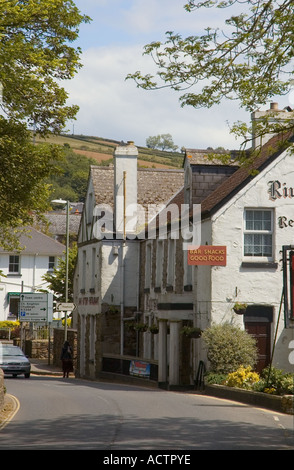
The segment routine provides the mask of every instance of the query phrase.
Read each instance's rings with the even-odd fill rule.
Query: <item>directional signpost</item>
[[[73,303],[64,302],[66,303],[61,303],[57,304],[57,310],[65,313],[64,326],[65,340],[67,340],[67,313],[73,310],[77,306]]]
[[[20,293],[20,311],[19,320],[25,322],[44,322],[51,323],[53,319],[53,294],[49,293]]]
[[[58,304],[57,305],[57,310],[60,311],[70,311],[74,310],[75,306],[75,304],[73,303],[60,303]]]

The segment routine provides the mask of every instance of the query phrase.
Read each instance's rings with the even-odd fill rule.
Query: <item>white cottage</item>
[[[42,278],[47,272],[51,272],[58,263],[58,258],[64,257],[65,246],[46,235],[31,227],[29,233],[21,235],[20,240],[20,245],[23,249],[19,252],[10,252],[6,251],[0,247],[0,270],[5,275],[0,277],[0,321],[18,318],[19,302],[21,292],[25,292],[29,293],[38,291],[40,289],[46,289],[47,284]]]

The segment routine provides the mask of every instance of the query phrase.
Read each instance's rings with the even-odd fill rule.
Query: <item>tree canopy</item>
[[[90,165],[95,165],[97,164],[96,160],[92,159],[80,154],[75,153],[70,147],[63,147],[64,159],[58,163],[59,170],[58,174],[54,174],[48,179],[48,183],[51,184],[51,199],[62,199],[69,200],[73,202],[84,202],[86,194],[89,174]]]
[[[30,132],[26,128],[24,124],[5,119],[0,116],[0,164],[1,168],[0,177],[0,240],[1,246],[7,249],[18,247],[18,243],[17,238],[21,231],[33,223],[35,217],[41,217],[48,207],[48,199],[50,192],[50,186],[44,182],[51,174],[58,171],[58,163],[62,158],[62,154],[59,147],[45,144],[38,146],[33,145]]]
[[[25,227],[32,224],[34,217],[39,217],[46,211],[49,194],[49,186],[46,182],[50,176],[55,173],[62,156],[62,151],[59,147],[45,144],[36,146],[32,144],[32,134],[26,129],[31,126],[39,134],[58,133],[63,129],[68,119],[74,119],[78,106],[67,106],[67,93],[61,85],[63,80],[71,79],[81,66],[79,58],[81,52],[80,48],[74,48],[71,44],[78,36],[80,23],[91,21],[88,16],[82,15],[72,0],[0,0],[0,106],[2,113],[0,120],[0,244],[7,249],[19,248],[17,238]]]
[[[47,273],[42,277],[48,284],[48,288],[54,292],[55,299],[63,303],[66,300],[65,295],[66,264],[65,260],[60,258],[59,261],[58,266],[54,269],[52,273]],[[74,242],[69,250],[68,269],[68,301],[71,302],[73,301],[73,293],[74,273],[77,257],[77,246]]]
[[[209,24],[201,35],[194,35],[184,38],[178,33],[167,31],[165,42],[155,41],[145,46],[144,53],[152,57],[157,67],[157,76],[142,75],[140,71],[130,74],[126,77],[134,79],[138,86],[148,90],[165,87],[169,87],[180,93],[181,106],[189,105],[196,108],[209,107],[221,103],[222,99],[239,100],[240,106],[251,112],[276,96],[285,94],[290,91],[294,73],[293,66],[294,47],[293,10],[294,2],[289,0],[276,1],[270,0],[263,2],[256,0],[208,0],[200,1],[190,0],[184,7],[189,13],[206,8],[227,8],[228,14],[232,14],[225,22],[222,30]],[[242,125],[232,128],[235,133],[245,135],[249,130]],[[264,128],[259,131],[267,133],[272,122],[264,120]],[[293,128],[293,118],[283,125]]]
[[[165,150],[169,149],[173,151],[177,150],[178,146],[174,144],[171,134],[163,134],[155,136],[151,136],[146,139],[146,145],[148,148]]]
[[[67,106],[66,101],[68,96],[61,84],[62,80],[71,79],[81,66],[79,59],[81,49],[70,46],[72,42],[77,39],[79,31],[79,25],[90,20],[88,16],[82,15],[72,0],[0,0],[0,82],[2,86],[2,109],[8,117],[26,122],[40,132],[59,132],[64,126],[67,120],[73,118],[78,110],[77,106]]]

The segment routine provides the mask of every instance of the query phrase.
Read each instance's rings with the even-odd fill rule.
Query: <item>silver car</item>
[[[24,354],[22,350],[18,347],[10,344],[0,343],[0,367],[3,371],[6,376],[6,374],[13,375],[14,378],[18,375],[24,374],[25,378],[30,378],[31,365],[29,360]]]

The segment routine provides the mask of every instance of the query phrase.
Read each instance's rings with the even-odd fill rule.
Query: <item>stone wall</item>
[[[27,356],[31,358],[48,359],[49,355],[49,343],[48,339],[45,339],[41,340],[25,340],[25,349],[24,351]],[[50,343],[50,359],[54,358],[53,357],[52,348],[53,348],[52,341]]]

